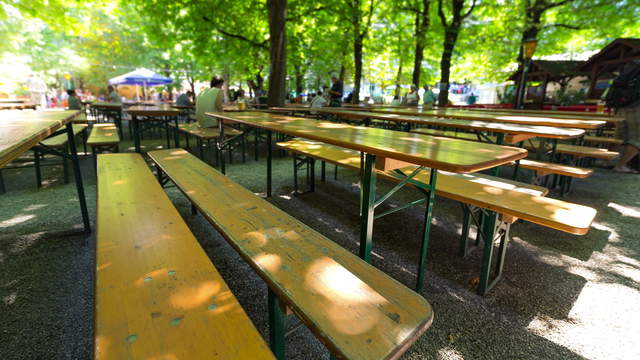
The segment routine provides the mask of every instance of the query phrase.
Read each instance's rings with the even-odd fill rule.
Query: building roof
[[[606,71],[608,72],[617,70],[621,68],[627,63],[636,59],[640,59],[640,38],[619,38],[606,45],[602,50],[591,57],[582,65],[581,65],[579,70],[584,71],[591,71],[597,66],[600,73]]]
[[[528,75],[528,80],[543,81],[547,76],[551,82],[568,77],[573,77],[582,75],[586,75],[584,72],[578,71],[578,67],[582,66],[586,61],[570,60],[532,60],[531,66]],[[517,81],[520,74],[518,70],[510,76],[509,80]]]

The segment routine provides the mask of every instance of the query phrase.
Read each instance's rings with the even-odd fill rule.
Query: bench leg
[[[326,181],[326,163],[327,162],[323,161],[321,163],[321,181],[324,182]]]
[[[259,150],[258,152],[259,144],[259,129],[255,128],[254,129],[254,155],[255,161],[258,161],[259,159]]]
[[[67,123],[66,126],[67,133],[71,159],[74,173],[75,181],[76,188],[79,200],[85,233],[90,233],[91,231],[90,223],[84,190],[82,176],[80,167],[78,159],[77,150],[74,138],[72,123]]]
[[[471,212],[468,206],[463,204],[463,211],[462,230],[461,234],[460,243],[459,255],[462,257],[466,257],[467,253],[470,226],[471,224]]]
[[[284,336],[285,316],[285,312],[283,309],[283,305],[275,293],[269,288],[268,293],[269,323],[269,330],[270,346],[273,353],[278,360],[285,360],[285,341]]]
[[[494,212],[490,212],[486,217],[482,229],[482,234],[484,241],[484,245],[483,260],[482,264],[478,291],[480,295],[485,295],[497,282],[501,278],[509,237],[510,224],[498,221],[498,214]],[[491,279],[492,266],[493,262],[494,242],[496,240],[495,233],[498,232],[499,238],[498,257],[495,266],[493,279]]]
[[[170,133],[169,126],[167,121],[164,122],[164,123],[167,146],[167,149],[171,148],[170,137]]]
[[[4,194],[6,191],[3,175],[2,177],[2,170],[0,167],[0,194]]]
[[[293,154],[293,167],[294,187],[294,194],[298,194],[299,191],[298,186],[298,169],[297,165],[298,161],[297,156],[296,154]]]
[[[309,178],[308,176],[310,191],[313,192],[315,191],[315,159],[313,158],[308,158],[307,161],[307,167],[309,174]]]
[[[242,161],[243,164],[246,163],[246,136],[247,135],[243,134],[241,140]]]
[[[40,153],[38,150],[34,150],[34,162],[36,177],[37,188],[40,188],[42,185],[42,179],[40,161]]]
[[[65,156],[62,157],[63,172],[64,180],[64,184],[68,184],[69,182],[69,177],[68,164],[67,157],[69,156],[68,145],[68,144],[64,146],[63,152]]]
[[[267,131],[267,197],[271,197],[272,193],[272,135],[273,137],[272,131]]]
[[[176,148],[180,148],[179,139],[180,138],[178,130],[179,129],[178,124],[179,126],[179,119],[177,116],[173,118],[174,124],[174,136],[175,146]]]
[[[337,182],[338,178],[338,165],[335,165],[334,170],[334,180],[336,180]]]

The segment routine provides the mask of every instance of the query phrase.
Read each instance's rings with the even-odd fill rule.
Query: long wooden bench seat
[[[444,197],[509,216],[573,234],[580,235],[584,234],[588,231],[596,213],[595,209],[588,207],[546,197],[546,191],[532,192],[530,185],[494,177],[489,177],[492,182],[486,182],[487,176],[476,174],[455,174],[439,171],[436,194]],[[355,151],[314,141],[294,139],[290,141],[277,143],[278,147],[309,156],[356,170],[360,170],[360,154]],[[429,170],[424,170],[415,178],[428,184],[429,178]],[[380,173],[383,177],[397,181],[395,177],[388,173]],[[407,167],[404,172],[411,172],[414,167]]]
[[[623,144],[623,140],[614,137],[598,136],[584,136],[584,139],[583,137],[585,143],[599,144],[608,145],[621,145]]]
[[[105,151],[118,152],[119,150],[120,137],[117,125],[110,123],[103,123],[99,124],[94,124],[88,139],[86,143],[91,147],[95,167],[97,160],[97,154]]]
[[[591,169],[560,164],[541,161],[530,159],[523,159],[518,162],[520,167],[536,171],[538,177],[551,174],[555,174],[578,178],[587,178],[593,174],[593,170]]]
[[[159,184],[140,154],[105,154],[98,157],[95,304],[94,311],[94,359],[274,359],[268,347]]]
[[[217,127],[205,128],[201,127],[196,123],[181,123],[177,125],[179,131],[201,139],[206,140],[216,139],[220,137],[220,132]],[[225,135],[234,136],[242,134],[242,131],[236,129],[231,127],[225,127]],[[170,124],[169,126],[176,128],[174,124]]]
[[[206,220],[210,222],[240,255],[269,286],[272,348],[279,358],[284,355],[281,324],[283,315],[278,313],[287,306],[325,345],[339,359],[397,359],[429,327],[433,319],[432,308],[424,298],[291,216],[234,182],[196,157],[182,149],[150,151],[148,154],[158,167],[190,200]]]
[[[588,158],[608,160],[613,160],[619,156],[618,152],[611,151],[607,149],[601,148],[558,143],[556,149],[556,153],[568,155],[578,158]],[[534,151],[540,147],[540,142],[537,140],[530,140],[525,143],[525,148]]]

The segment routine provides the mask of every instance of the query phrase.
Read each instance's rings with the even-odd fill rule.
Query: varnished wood
[[[28,103],[0,103],[0,110],[21,110],[30,109],[34,110],[37,108],[38,104]]]
[[[98,109],[111,110],[117,110],[122,109],[123,105],[122,103],[108,102],[95,101],[95,102],[90,103],[90,106]]]
[[[358,126],[271,114],[254,112],[232,114],[220,113],[207,113],[207,115],[228,121],[318,141],[397,160],[438,169],[461,173],[474,172],[501,165],[526,157],[527,153],[525,149],[444,138]]]
[[[561,143],[556,146],[556,152],[562,154],[571,155],[580,158],[584,157],[591,158],[609,160],[613,160],[619,156],[618,152],[608,150],[603,148],[591,147],[575,145]],[[540,148],[540,142],[534,140],[530,140],[525,143],[525,148],[528,148],[532,150]]]
[[[430,326],[433,319],[432,308],[424,298],[338,245],[231,180],[184,150],[170,149],[147,153],[195,205],[203,216],[217,229],[278,296],[338,358],[353,359],[396,359]]]
[[[0,117],[0,168],[9,162],[28,150],[63,126],[70,121],[81,112],[74,110],[72,111],[50,111],[8,112]]]
[[[529,159],[521,159],[519,165],[520,167],[536,171],[539,176],[550,174],[556,174],[579,178],[587,178],[593,174],[593,170],[589,169],[552,163]]]
[[[584,136],[584,142],[589,143],[598,144],[617,145],[621,145],[625,142],[624,141],[620,139],[612,137],[596,136]]]
[[[274,359],[268,347],[161,187],[139,154],[109,154],[98,156],[95,305],[94,312],[95,359],[222,359]]]
[[[581,129],[596,129],[606,124],[606,121],[602,120],[561,119],[542,116],[507,114],[492,113],[488,112],[480,113],[466,110],[452,109],[432,110],[434,109],[423,110],[386,109],[375,109],[370,111],[374,112],[392,114],[427,117],[454,118],[465,120],[470,120],[509,123],[526,125],[543,126],[548,126]]]
[[[120,142],[120,140],[116,124],[106,123],[102,124],[95,124],[92,129],[89,136],[87,141],[87,145],[93,146],[108,145],[112,145],[116,144]]]
[[[167,104],[163,104],[161,105],[150,106],[140,105],[136,105],[129,107],[124,110],[131,115],[140,116],[154,117],[171,116],[178,116],[182,111]]]
[[[527,185],[502,179],[481,177],[475,174],[455,174],[439,171],[436,193],[441,196],[517,218],[573,234],[580,235],[587,233],[596,215],[596,209],[543,196],[547,193],[536,193],[531,191]],[[360,158],[358,153],[351,150],[316,142],[301,140],[291,140],[277,145],[289,150],[308,155],[357,170],[360,170]],[[429,184],[429,170],[423,170],[417,175],[416,180]],[[392,181],[399,181],[388,173],[379,173]],[[409,167],[402,170],[408,175],[413,171],[414,167]]]
[[[373,112],[336,110],[332,109],[323,108],[318,110],[319,113],[333,114],[351,119],[377,119],[395,122],[411,123],[418,125],[426,125],[437,126],[467,130],[492,132],[519,135],[528,135],[547,138],[562,139],[569,139],[583,136],[585,132],[581,129],[561,128],[549,126],[514,124],[463,119],[453,119],[406,115],[377,113]]]
[[[479,112],[501,113],[514,114],[521,114],[563,119],[563,118],[583,120],[601,120],[606,121],[613,120],[613,122],[618,122],[624,119],[621,117],[606,113],[584,112],[571,111],[553,110],[518,109],[487,108],[461,108],[460,110]]]

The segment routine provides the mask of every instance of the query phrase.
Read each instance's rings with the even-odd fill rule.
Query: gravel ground
[[[461,210],[457,203],[440,198],[436,201],[426,287],[421,294],[434,306],[435,323],[403,357],[411,359],[640,359],[640,314],[640,241],[635,232],[640,228],[640,195],[637,191],[639,176],[615,174],[599,169],[593,177],[578,181],[567,200],[595,207],[599,212],[591,231],[586,236],[574,236],[520,221],[513,225],[503,280],[486,296],[481,298],[474,291],[482,254],[475,250],[466,260],[457,256],[457,240],[461,227]],[[95,238],[73,234],[70,229],[81,229],[74,184],[61,184],[59,167],[50,167],[45,172],[45,188],[36,191],[33,169],[4,170],[3,174],[8,192],[0,197],[0,359],[89,359],[92,347],[92,320]],[[292,196],[291,158],[276,158],[274,162],[274,195],[269,201],[353,252],[357,252],[358,232],[358,201],[357,174],[341,169],[338,181],[317,182],[316,193]],[[267,337],[266,286],[201,216],[191,216],[188,202],[175,188],[166,190],[262,335]],[[410,287],[415,283],[417,257],[424,208],[414,207],[376,221],[374,235],[374,265]],[[288,359],[329,359],[326,350],[303,326],[287,339]],[[265,161],[229,165],[227,175],[256,193],[264,191]],[[95,217],[95,177],[90,157],[83,157],[82,163],[90,214]],[[404,188],[384,206],[388,208],[417,198],[417,192]],[[288,326],[295,326],[297,320],[290,317]],[[160,146],[163,142],[148,143],[151,147]]]

